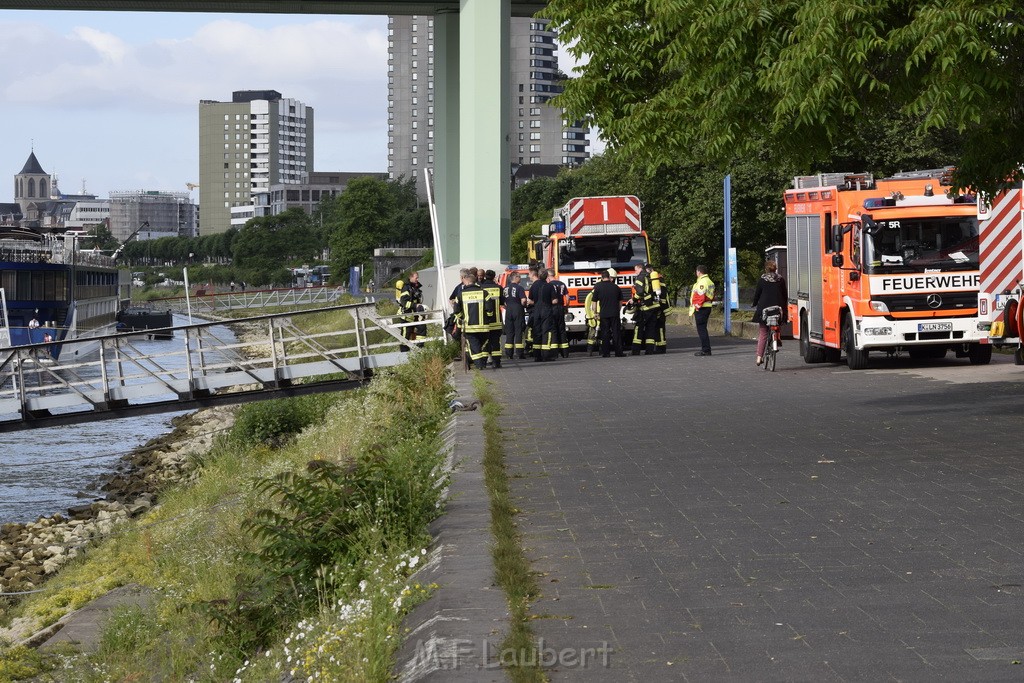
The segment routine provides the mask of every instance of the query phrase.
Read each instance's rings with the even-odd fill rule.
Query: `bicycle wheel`
[[[775,372],[777,351],[773,349],[766,354],[765,361],[765,367],[767,371]]]

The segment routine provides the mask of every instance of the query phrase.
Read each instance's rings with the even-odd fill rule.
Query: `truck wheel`
[[[855,345],[852,321],[851,316],[848,315],[844,317],[842,328],[842,337],[844,349],[849,369],[854,370],[864,369],[868,367],[868,358],[869,352],[866,350],[857,350]]]
[[[1024,346],[1018,346],[1014,352],[1014,365],[1024,365]]]
[[[813,345],[809,342],[809,336],[806,318],[806,314],[801,314],[800,339],[800,353],[806,364],[814,364],[823,362],[825,358],[825,350],[821,347]]]
[[[992,345],[988,344],[970,344],[968,352],[969,361],[971,365],[986,365],[990,363],[992,355],[993,349]]]

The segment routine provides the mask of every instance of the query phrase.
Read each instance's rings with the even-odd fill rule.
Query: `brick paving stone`
[[[756,368],[750,340],[714,338],[712,358],[694,358],[695,338],[672,328],[668,355],[602,359],[579,354],[547,364],[515,363],[488,375],[502,395],[508,458],[527,553],[537,571],[542,594],[532,606],[534,631],[556,652],[607,642],[613,650],[605,664],[556,663],[547,670],[552,681],[771,680],[1010,680],[1024,677],[1024,669],[1011,663],[1024,655],[1024,461],[1019,458],[1021,417],[1019,391],[1024,372],[1003,355],[983,369],[952,358],[926,363],[882,358],[869,371],[851,372],[843,366],[802,364],[795,343],[786,343],[775,374]]]

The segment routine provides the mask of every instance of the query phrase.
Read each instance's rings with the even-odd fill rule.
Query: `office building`
[[[111,192],[109,200],[110,230],[114,238],[122,243],[138,231],[136,239],[147,239],[167,236],[174,237],[190,237],[196,235],[198,211],[196,206],[187,192],[139,191]]]
[[[230,102],[202,100],[199,105],[199,193],[201,212],[200,235],[227,231],[232,223],[233,208],[243,214],[248,206],[268,206],[271,185],[301,184],[313,169],[314,131],[314,109],[273,90],[249,91],[235,91]]]
[[[577,166],[590,157],[587,131],[576,122],[565,121],[563,110],[550,104],[550,99],[563,90],[560,82],[564,77],[558,66],[556,35],[545,20],[513,17],[510,24],[510,118],[508,132],[511,179],[520,165]],[[420,195],[424,196],[422,169],[434,167],[434,35],[433,18],[428,16],[390,16],[389,22],[388,174],[391,179],[415,177]]]

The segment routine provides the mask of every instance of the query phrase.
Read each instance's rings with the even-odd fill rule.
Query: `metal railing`
[[[343,287],[316,287],[306,288],[278,289],[212,293],[196,296],[161,299],[150,302],[155,307],[169,309],[179,313],[187,313],[190,305],[193,314],[201,317],[205,314],[215,314],[235,310],[312,305],[323,305],[335,303],[349,291]]]
[[[380,315],[373,304],[364,303],[243,318],[228,323],[242,335],[232,340],[225,323],[203,323],[164,329],[174,336],[156,352],[140,350],[136,333],[122,333],[88,340],[99,349],[84,359],[58,363],[52,361],[54,346],[82,344],[82,340],[0,349],[0,431],[148,413],[165,412],[222,403],[238,403],[265,398],[359,387],[378,369],[401,363],[424,342],[443,339],[441,311],[425,311],[408,323],[399,315]],[[342,329],[333,329],[325,313],[344,310],[350,315]],[[427,334],[410,343],[403,336],[403,329],[425,325]],[[68,348],[59,354],[61,359],[73,357]],[[306,317],[305,330],[295,324]],[[322,321],[307,316],[324,316]],[[161,330],[146,330],[149,335]]]

